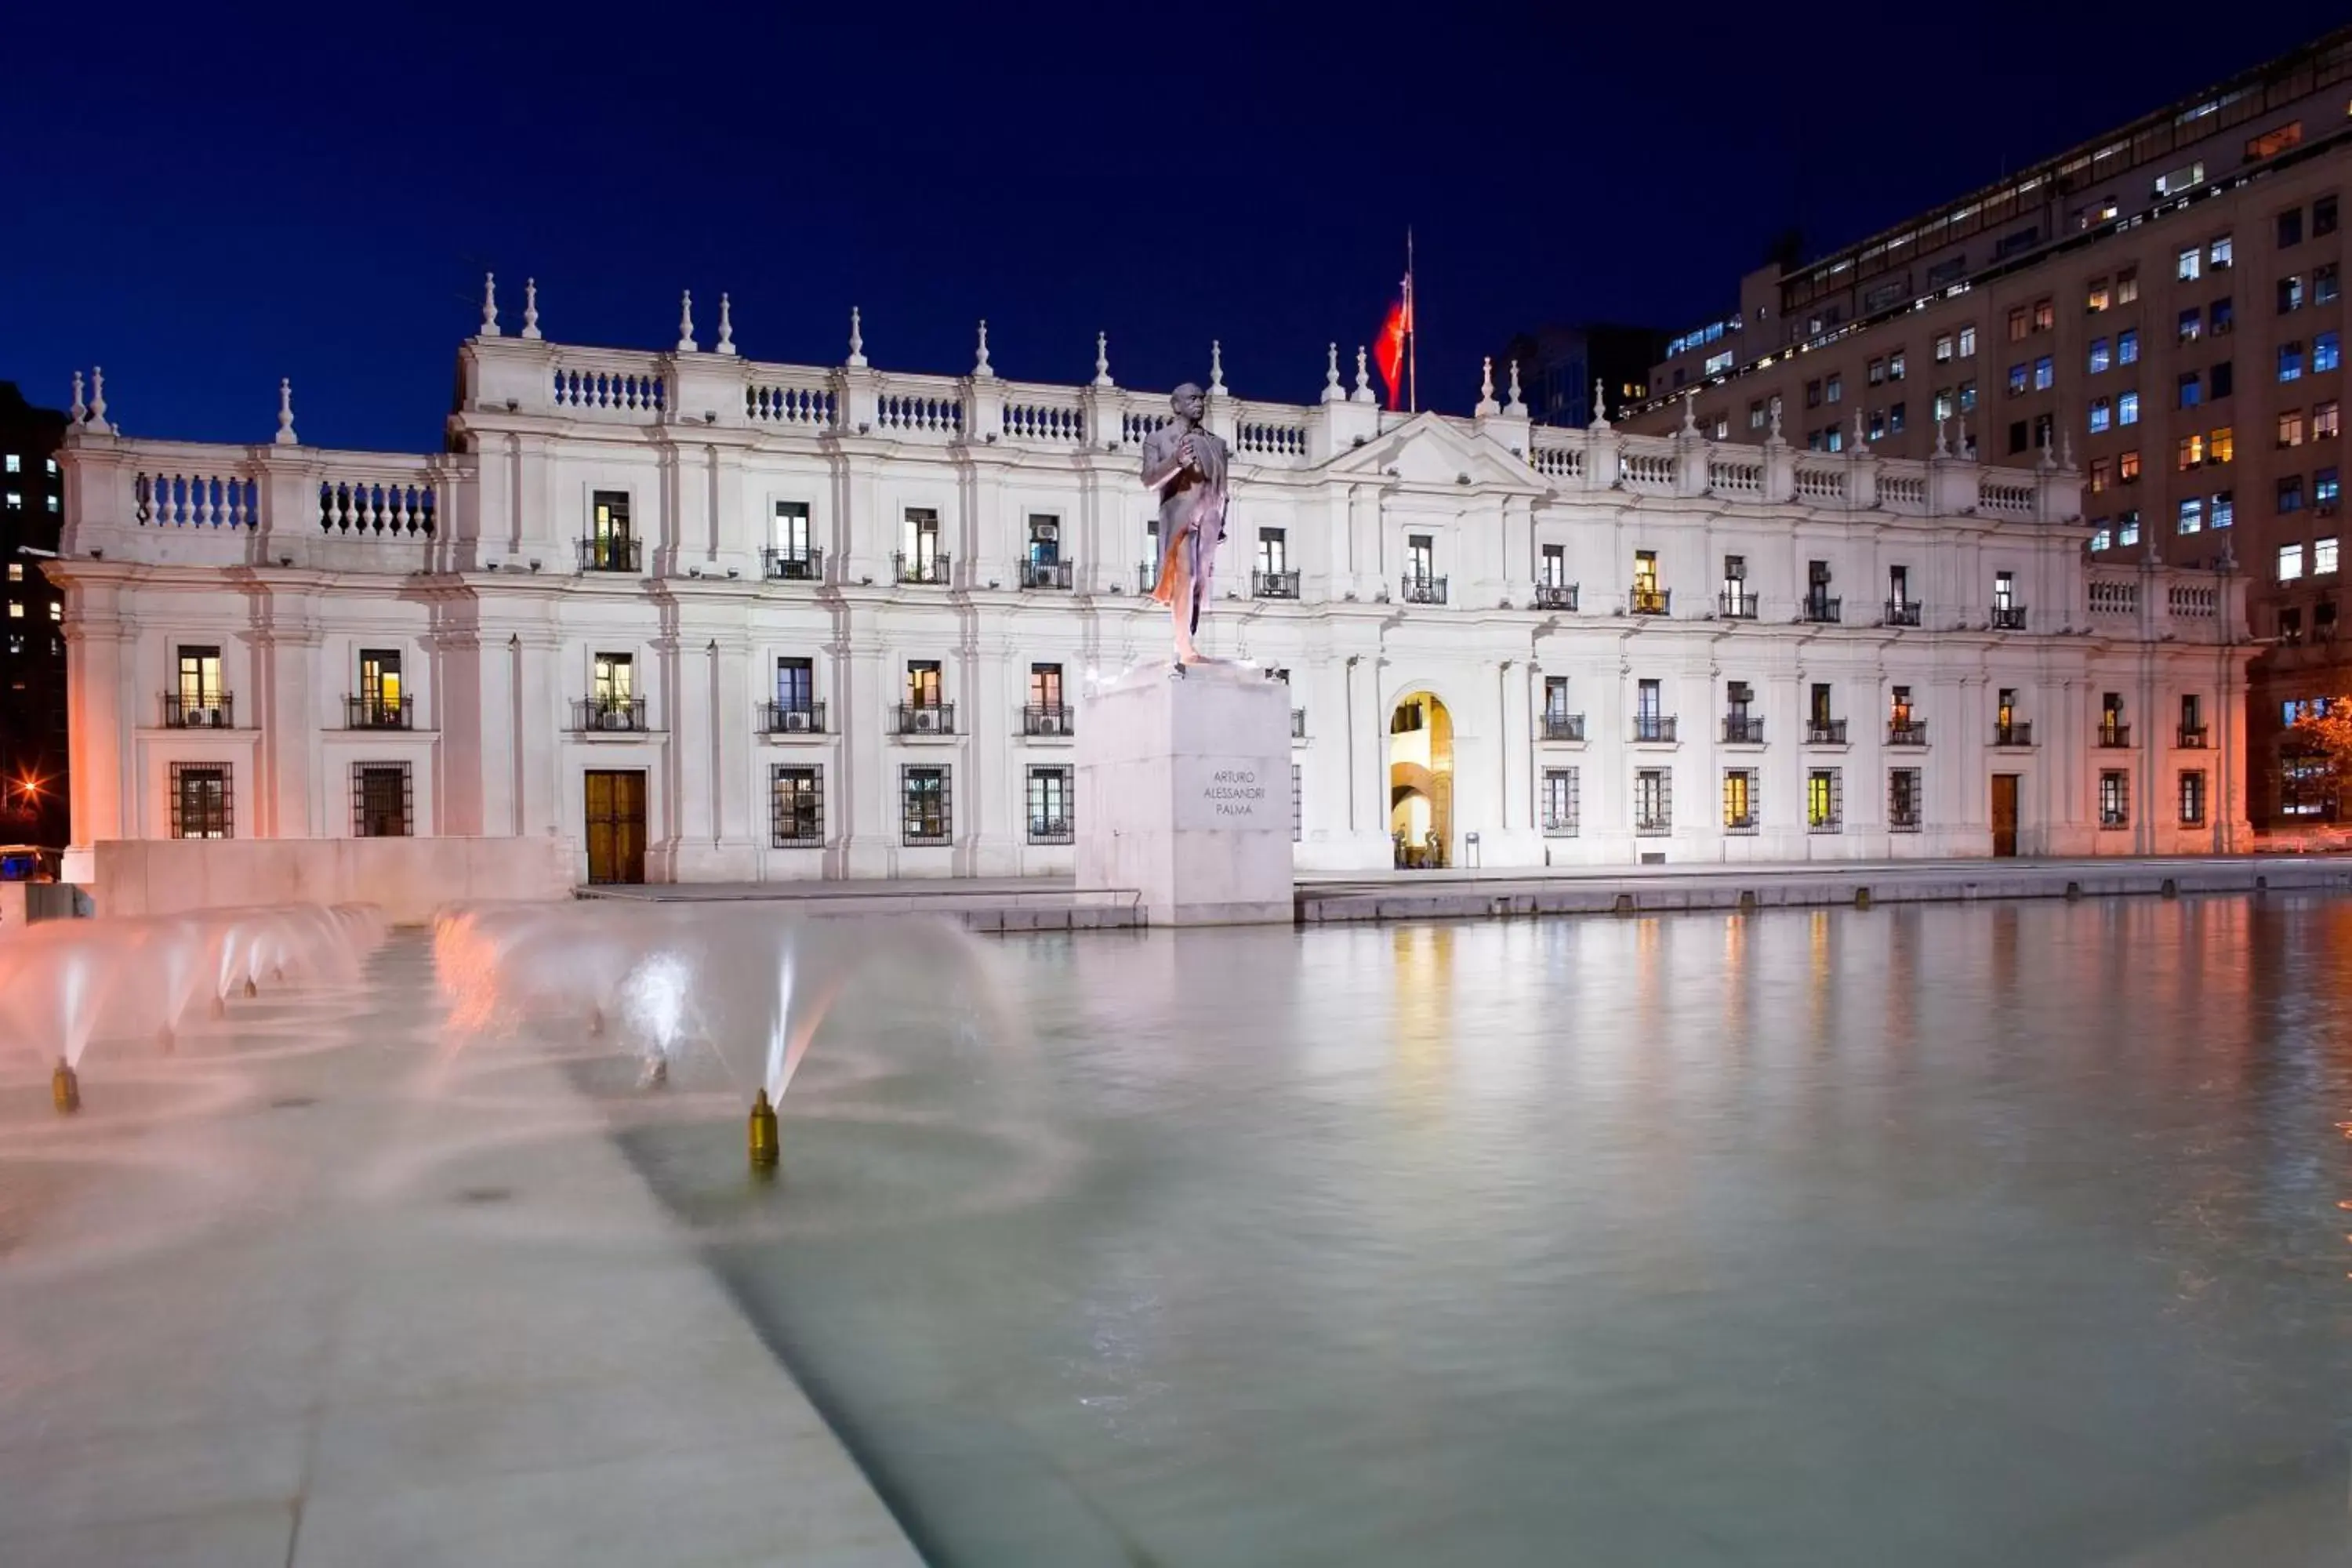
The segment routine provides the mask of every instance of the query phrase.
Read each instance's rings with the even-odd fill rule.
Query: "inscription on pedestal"
[[[1275,820],[1273,781],[1264,761],[1241,758],[1196,757],[1180,760],[1175,805],[1178,828],[1243,831],[1286,828],[1286,820]]]

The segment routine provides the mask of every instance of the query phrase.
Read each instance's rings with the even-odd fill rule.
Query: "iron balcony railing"
[[[950,557],[944,553],[913,556],[901,552],[893,553],[894,581],[902,584],[946,585],[951,582]]]
[[[1996,747],[2027,747],[2032,745],[2032,727],[2031,721],[2016,721],[2005,724],[1995,723],[1992,744]]]
[[[1758,617],[1759,599],[1758,595],[1742,589],[1736,590],[1727,589],[1718,595],[1718,612],[1723,618],[1753,619]]]
[[[1666,616],[1671,614],[1671,590],[1637,583],[1629,591],[1629,612],[1633,615]]]
[[[1990,610],[1990,625],[1994,629],[2010,630],[2025,630],[2027,622],[2027,610],[2025,606],[2013,605],[1995,605]]]
[[[1444,605],[1447,602],[1448,579],[1444,576],[1431,576],[1409,574],[1402,578],[1402,597],[1406,604]]]
[[[1764,720],[1759,716],[1732,714],[1726,717],[1723,722],[1723,739],[1726,743],[1739,744],[1762,744],[1764,740]]]
[[[1818,624],[1836,624],[1842,621],[1842,602],[1841,598],[1819,595],[1808,595],[1801,603],[1801,618],[1805,622]]]
[[[612,573],[634,574],[641,571],[641,541],[625,534],[585,538],[579,541],[581,570],[584,573]]]
[[[1921,623],[1921,606],[1917,601],[1888,600],[1884,606],[1883,625],[1892,627],[1918,627]]]
[[[642,698],[592,697],[574,700],[574,730],[583,732],[618,732],[647,731],[646,700]]]
[[[1915,747],[1927,745],[1927,725],[1923,720],[1900,720],[1888,722],[1887,745],[1900,747]]]
[[[1297,571],[1261,571],[1253,572],[1252,584],[1253,596],[1256,598],[1295,600],[1300,597],[1300,574]]]
[[[1847,720],[1829,720],[1825,721],[1810,721],[1806,727],[1806,743],[1816,745],[1832,744],[1841,745],[1847,743]]]
[[[1534,605],[1537,609],[1575,612],[1579,607],[1580,587],[1577,584],[1538,583],[1534,589]]]
[[[821,700],[771,701],[761,704],[763,732],[770,734],[806,733],[822,734],[826,732],[826,704]]]
[[[762,549],[763,577],[772,581],[822,582],[824,577],[823,551],[815,548],[791,549],[769,547]]]
[[[1073,563],[1068,562],[1024,559],[1019,563],[1019,586],[1024,590],[1050,590],[1069,591],[1073,585]]]
[[[1677,716],[1652,714],[1635,714],[1633,721],[1633,739],[1638,742],[1672,742],[1676,741]]]
[[[1293,740],[1307,739],[1307,713],[1304,708],[1294,708],[1291,712],[1291,733]]]
[[[2204,725],[2179,727],[2177,740],[2178,746],[2184,749],[2205,749],[2208,744],[2208,730]]]
[[[899,735],[951,735],[955,733],[955,704],[947,702],[931,703],[900,703],[893,710],[893,733]]]
[[[353,730],[407,730],[411,728],[411,700],[404,696],[388,698],[380,694],[360,694],[347,697],[347,728]]]
[[[2130,726],[2126,723],[2102,724],[2096,730],[2096,746],[2105,749],[2118,749],[2129,747],[2130,740]]]
[[[1025,705],[1023,710],[1023,733],[1027,736],[1039,737],[1068,736],[1075,732],[1075,710],[1059,703]]]
[[[168,692],[163,695],[164,727],[175,729],[233,729],[233,700],[229,694],[207,692],[194,695]]]
[[[1582,712],[1546,711],[1540,715],[1542,737],[1545,741],[1582,742],[1586,738],[1586,717]]]
[[[1160,566],[1151,561],[1138,563],[1136,578],[1137,593],[1150,595],[1156,589],[1160,572]]]

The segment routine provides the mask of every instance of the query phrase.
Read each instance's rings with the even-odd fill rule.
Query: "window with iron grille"
[[[1894,769],[1889,772],[1888,807],[1888,824],[1890,830],[1897,832],[1916,832],[1921,830],[1923,800],[1922,772],[1917,769]]]
[[[1807,789],[1807,821],[1810,831],[1816,833],[1838,833],[1843,829],[1842,769],[1821,769],[1809,772]]]
[[[1743,836],[1755,834],[1759,829],[1759,772],[1753,769],[1727,769],[1724,775],[1723,823],[1726,833]]]
[[[1546,769],[1542,774],[1542,824],[1545,836],[1567,837],[1579,836],[1580,807],[1579,770],[1575,768]]]
[[[1672,831],[1671,769],[1645,769],[1636,771],[1634,797],[1636,836],[1665,836]]]
[[[1027,770],[1028,843],[1040,845],[1062,845],[1074,843],[1074,770],[1069,766],[1032,766]]]
[[[823,778],[822,765],[779,765],[772,767],[772,843],[774,847],[821,847],[824,842]]]
[[[359,837],[404,837],[413,836],[413,793],[410,763],[352,763],[353,834]]]
[[[2128,774],[2121,771],[2104,771],[2099,776],[2099,793],[2100,827],[2104,829],[2120,829],[2129,826]]]
[[[2179,824],[2198,827],[2205,823],[2207,773],[2201,770],[2184,770],[2179,775]]]
[[[233,837],[232,767],[228,764],[194,764],[175,763],[171,765],[171,826],[173,838],[226,839]]]
[[[901,765],[902,842],[908,846],[945,845],[951,842],[950,771],[948,767]]]

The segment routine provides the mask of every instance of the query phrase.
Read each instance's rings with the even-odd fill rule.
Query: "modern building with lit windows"
[[[62,623],[63,595],[46,580],[41,567],[58,545],[63,521],[63,478],[57,454],[68,423],[64,412],[30,405],[14,382],[0,382],[0,841],[25,840],[52,847],[63,846],[68,831],[66,700],[67,663]]]
[[[1687,398],[1700,429],[1727,441],[1762,441],[1776,417],[1790,443],[1829,453],[1865,445],[1884,455],[1925,458],[1940,440],[1997,462],[2030,462],[2045,447],[2081,464],[2094,560],[2234,564],[2250,581],[2251,632],[2269,646],[2253,668],[2249,713],[2256,823],[2288,826],[2336,810],[2311,787],[2321,771],[2282,752],[2282,726],[2298,701],[2352,691],[2352,648],[2339,642],[2344,336],[2342,200],[2352,167],[2352,28],[2347,28],[1874,237],[1801,266],[1769,266],[1743,279],[1737,312],[1676,339],[1650,378],[1651,402],[1622,417],[1628,429],[1664,434],[1681,426]]]
[[[580,882],[1068,873],[1084,812],[1072,765],[1088,683],[1169,655],[1168,616],[1142,594],[1155,572],[1154,498],[1139,484],[1139,446],[1169,403],[1115,384],[1106,358],[1085,385],[1013,383],[979,360],[960,376],[875,369],[859,345],[836,367],[754,363],[731,342],[654,353],[575,346],[506,331],[486,329],[462,344],[446,451],[409,457],[304,447],[287,405],[276,440],[243,447],[129,439],[80,406],[67,438],[63,583],[75,727],[72,874],[102,872],[109,846],[262,838],[294,872],[356,840],[394,840],[446,858],[459,845],[547,843]],[[2239,582],[2213,572],[2086,559],[2076,474],[1768,445],[1542,426],[1490,392],[1470,417],[1385,412],[1334,356],[1317,402],[1257,403],[1213,382],[1207,422],[1233,446],[1234,499],[1203,640],[1213,654],[1265,667],[1292,688],[1295,863],[1311,869],[2233,850],[2244,844]]]

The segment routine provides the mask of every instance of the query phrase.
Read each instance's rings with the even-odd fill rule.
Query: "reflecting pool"
[[[2352,903],[2273,899],[1951,906],[1626,920],[1041,939],[1001,950],[1002,981],[1033,1033],[1013,1043],[901,1026],[889,986],[842,1005],[784,1104],[783,1227],[710,1249],[762,1331],[816,1397],[931,1561],[943,1564],[2336,1563],[2345,1549],[2352,1155]],[[743,1203],[740,1148],[687,1126],[631,1132],[632,1152],[683,1215]]]

